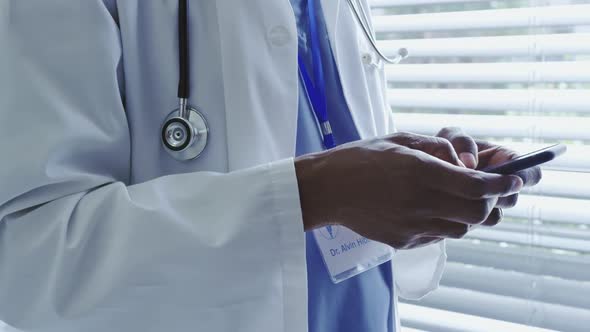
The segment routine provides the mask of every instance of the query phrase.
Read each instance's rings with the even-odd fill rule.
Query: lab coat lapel
[[[297,31],[292,9],[288,1],[278,1],[256,0],[248,1],[216,0],[218,10],[223,73],[228,149],[228,167],[230,171],[293,156],[295,152],[295,144],[298,102],[297,43]]]
[[[321,0],[323,10],[329,39],[338,73],[341,79],[341,84],[344,96],[353,120],[361,138],[371,137],[381,133],[376,128],[370,99],[370,95],[367,90],[366,80],[366,76],[363,70],[363,65],[361,57],[362,51],[361,46],[364,41],[358,37],[357,32],[358,28],[346,1],[344,0]]]

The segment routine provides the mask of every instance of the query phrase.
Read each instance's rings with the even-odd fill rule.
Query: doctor
[[[384,69],[345,0],[247,0],[191,0],[188,7],[178,0],[35,0],[25,1],[7,0],[0,4],[0,320],[24,331],[240,331],[263,332],[397,331],[396,296],[419,297],[437,286],[445,261],[443,238],[463,236],[473,224],[495,225],[501,219],[501,207],[512,207],[522,186],[536,183],[540,176],[538,168],[516,176],[489,175],[471,169],[513,158],[513,152],[472,139],[457,129],[446,128],[436,137],[395,133],[386,99]],[[328,224],[398,248],[391,264],[382,264],[335,284],[313,233]],[[184,136],[192,138],[189,152],[176,153]],[[316,111],[323,106],[331,126],[324,126]],[[325,151],[332,139],[338,147]]]

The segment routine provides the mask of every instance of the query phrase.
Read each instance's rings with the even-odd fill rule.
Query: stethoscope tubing
[[[368,17],[366,12],[363,6],[356,0],[347,0],[356,20],[361,27],[364,34],[374,50],[382,60],[389,64],[396,64],[408,56],[408,51],[404,48],[400,48],[398,51],[398,56],[392,59],[388,57],[382,52],[378,46],[376,41],[369,27]]]
[[[179,74],[178,87],[179,109],[171,112],[165,120],[161,129],[162,142],[164,147],[171,156],[178,160],[185,161],[197,158],[206,147],[209,129],[205,118],[199,111],[189,105],[190,89],[190,67],[188,16],[188,0],[178,0],[178,38]],[[335,146],[334,138],[328,117],[324,74],[322,65],[316,8],[313,0],[308,0],[308,12],[310,27],[311,54],[313,65],[312,72],[314,80],[312,80],[305,64],[299,56],[300,73],[302,77],[312,105],[313,110],[318,120],[325,148],[329,149]],[[384,62],[392,64],[397,63],[407,56],[406,49],[399,49],[397,58],[391,59],[384,55],[378,47],[371,31],[367,14],[362,5],[356,0],[347,0],[356,20],[361,27],[364,34],[374,50]]]

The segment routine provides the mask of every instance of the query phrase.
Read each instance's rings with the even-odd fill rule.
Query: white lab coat
[[[299,332],[307,330],[305,242],[293,159],[295,144],[298,93],[296,24],[289,0],[236,0],[190,1],[191,69],[191,103],[205,113],[211,129],[210,143],[201,158],[188,162],[175,161],[160,147],[159,128],[166,115],[177,106],[177,0],[101,0],[4,0],[0,6],[0,319],[18,328],[37,331],[206,331]],[[363,53],[375,56],[343,0],[322,0],[326,20],[348,105],[362,138],[394,131],[386,100],[384,68],[361,62]],[[445,255],[441,244],[395,255],[394,266],[398,291],[417,297],[437,285]]]

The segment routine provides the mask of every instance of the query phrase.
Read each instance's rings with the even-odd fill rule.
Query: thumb
[[[453,147],[459,158],[467,168],[474,169],[477,167],[478,161],[478,149],[477,145],[475,141],[472,137],[468,135],[461,129],[457,127],[449,127],[447,128],[443,128],[437,135],[437,136],[445,138],[451,143]]]

